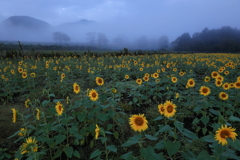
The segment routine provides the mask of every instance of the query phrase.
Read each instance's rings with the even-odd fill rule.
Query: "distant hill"
[[[3,20],[2,25],[8,28],[19,28],[19,27],[23,28],[36,30],[37,29],[46,29],[52,27],[46,22],[32,17],[26,16],[12,16],[10,17],[4,21]]]
[[[59,27],[69,27],[80,26],[87,25],[91,25],[97,22],[91,20],[81,19],[80,21],[76,22],[72,22],[60,24]]]

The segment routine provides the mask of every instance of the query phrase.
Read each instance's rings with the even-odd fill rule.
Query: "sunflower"
[[[74,93],[78,94],[80,91],[80,86],[76,83],[73,84],[73,89]]]
[[[179,72],[179,75],[182,76],[186,73],[185,72],[181,72],[183,71]]]
[[[24,143],[20,146],[21,154],[23,154],[33,152],[37,152],[38,150],[37,142],[35,138],[30,137],[26,139],[26,143]]]
[[[220,92],[219,94],[219,98],[223,100],[227,100],[228,98],[228,94],[224,92]]]
[[[88,96],[90,97],[90,100],[95,101],[97,101],[99,97],[98,98],[98,94],[96,90],[95,89],[91,89],[89,92]]]
[[[21,128],[18,134],[20,137],[27,135],[26,134],[26,129],[25,128]]]
[[[28,103],[29,105],[30,99],[29,99],[25,101],[25,107],[28,108],[29,107]]]
[[[215,83],[216,86],[219,87],[222,85],[222,81],[218,80],[216,80]]]
[[[37,110],[36,119],[39,120],[40,120],[40,111],[37,107],[36,112]]]
[[[58,101],[55,107],[56,111],[59,117],[60,116],[63,114],[64,109],[62,104]]]
[[[216,78],[219,74],[218,72],[214,71],[211,73],[212,78]]]
[[[136,115],[137,114],[133,115],[129,118],[129,124],[131,128],[135,131],[142,132],[140,131],[145,131],[148,127],[147,123],[149,122],[146,120],[146,117],[144,117],[144,114],[140,115],[142,114]]]
[[[22,72],[22,78],[27,78],[27,72]]]
[[[175,115],[176,111],[175,109],[177,106],[170,101],[166,101],[164,104],[164,116],[168,118],[173,117]]]
[[[205,96],[209,95],[211,91],[209,87],[203,86],[201,86],[200,91],[199,89],[200,94]]]
[[[30,73],[30,76],[34,78],[35,76],[36,78],[36,73],[32,72],[34,73]]]
[[[129,75],[125,75],[125,79],[129,79]]]
[[[222,143],[222,145],[227,145],[228,143],[226,139],[226,138],[230,137],[228,138],[232,138],[232,140],[235,140],[238,135],[234,132],[236,129],[231,127],[227,127],[227,125],[222,125],[221,128],[219,128],[216,132],[215,137],[214,137],[216,141],[218,141],[219,144]]]
[[[159,69],[157,69],[157,73],[160,73],[162,71]]]
[[[172,77],[171,80],[173,83],[176,83],[178,79],[176,77]]]
[[[95,139],[99,139],[98,138],[100,132],[100,129],[96,123],[95,135]]]
[[[173,68],[173,71],[176,72],[177,70],[177,68]]]
[[[142,71],[143,71],[143,70],[142,66],[139,70]]]
[[[153,78],[158,78],[159,76],[159,74],[157,73],[153,73]]]
[[[238,76],[237,79],[237,81],[240,81],[240,76]]]
[[[195,86],[195,82],[194,79],[189,79],[187,83],[187,86],[190,87],[194,87]]]
[[[164,113],[164,104],[159,104],[158,106],[158,110],[161,115],[165,114]]]
[[[240,89],[240,81],[238,81],[234,83],[234,85],[236,89]]]
[[[13,117],[12,122],[15,123],[16,123],[17,117],[17,111],[14,107],[12,110],[13,113]]]
[[[144,77],[150,77],[150,74],[149,73],[145,73]]]
[[[160,79],[156,79],[155,81],[156,83],[160,82]]]
[[[208,76],[207,75],[204,79],[205,82],[209,82],[210,81],[210,77]]]
[[[96,82],[98,86],[102,86],[104,83],[104,82],[103,78],[97,77],[96,78]]]
[[[225,82],[227,83],[225,83],[222,85],[223,89],[228,90],[230,87],[229,83]]]
[[[180,94],[179,96],[179,93],[176,93],[175,98],[179,98]]]
[[[140,85],[142,84],[142,79],[138,79],[140,78],[136,79],[136,83]]]
[[[227,75],[231,72],[228,71],[225,71],[224,74]]]
[[[217,80],[224,81],[224,77],[220,75],[215,78]]]
[[[20,73],[24,72],[23,71],[23,70],[20,66],[18,69],[19,74]]]
[[[15,70],[11,69],[11,74],[15,74]]]
[[[149,77],[145,76],[143,78],[144,81],[149,81]]]

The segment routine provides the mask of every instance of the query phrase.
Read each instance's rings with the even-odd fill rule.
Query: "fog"
[[[126,0],[90,0],[86,1],[72,0],[67,1],[65,0],[38,0],[34,1],[30,0],[9,0],[7,1],[0,1],[0,41],[24,41],[42,43],[42,42],[87,45],[94,45],[104,47],[121,48],[126,47],[132,49],[154,49],[167,48],[164,43],[168,41],[170,48],[170,43],[182,34],[187,32],[191,35],[197,32],[201,32],[205,28],[212,29],[227,26],[240,29],[240,23],[239,19],[240,15],[239,8],[240,4],[239,0],[224,1],[214,0],[180,0],[134,0],[130,1]],[[57,41],[53,36],[54,31],[66,34],[70,39],[70,41],[61,42],[61,40]],[[90,43],[89,32],[94,37]],[[16,18],[13,21],[13,16],[20,16]],[[25,16],[33,18],[29,19],[21,16]],[[166,38],[161,40],[161,36]]]

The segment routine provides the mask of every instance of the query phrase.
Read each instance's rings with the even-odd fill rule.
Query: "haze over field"
[[[11,41],[13,40],[43,42],[43,41],[54,42],[53,36],[53,32],[59,32],[64,33],[70,37],[71,42],[90,43],[88,33],[95,33],[95,41],[97,41],[97,36],[102,35],[106,37],[106,44],[118,45],[121,47],[132,42],[134,46],[148,43],[148,48],[156,48],[159,39],[165,34],[170,42],[174,41],[177,37],[188,31],[191,36],[196,32],[200,32],[205,28],[211,29],[220,28],[224,26],[240,29],[240,14],[239,10],[240,0],[194,0],[142,0],[90,0],[86,1],[80,0],[34,0],[7,0],[9,1],[2,0],[0,3],[0,40],[6,40]]]

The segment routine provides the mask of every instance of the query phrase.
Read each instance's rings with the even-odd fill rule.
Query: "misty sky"
[[[86,19],[108,24],[108,29],[115,28],[119,30],[128,28],[130,32],[135,32],[139,35],[156,36],[156,31],[158,31],[157,36],[168,35],[170,40],[174,40],[178,36],[185,32],[189,32],[191,35],[195,32],[201,32],[206,26],[210,29],[219,28],[223,26],[229,26],[240,29],[240,0],[0,0],[0,22],[11,16],[20,15],[30,16],[47,22],[52,25],[57,25],[68,22],[76,22],[82,19]]]

